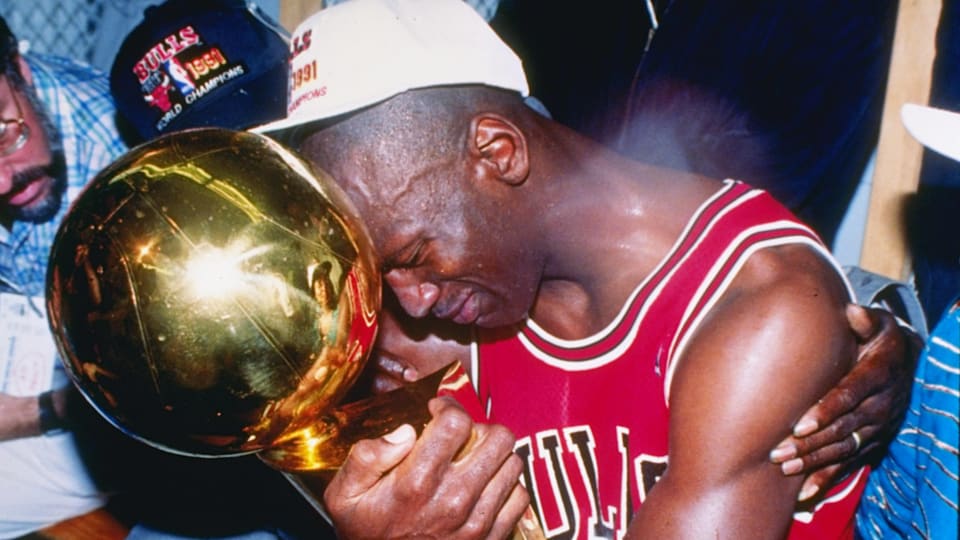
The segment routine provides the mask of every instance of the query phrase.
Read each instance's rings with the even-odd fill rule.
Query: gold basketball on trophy
[[[226,456],[260,451],[304,428],[340,400],[361,371],[376,335],[381,285],[377,263],[366,232],[345,196],[331,179],[267,137],[250,133],[208,128],[173,133],[136,147],[101,172],[71,206],[53,245],[47,278],[47,310],[58,347],[71,378],[97,410],[127,434],[166,451],[197,456]]]

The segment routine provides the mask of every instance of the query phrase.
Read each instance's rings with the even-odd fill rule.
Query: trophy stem
[[[272,446],[259,452],[258,456],[270,466],[288,472],[312,472],[338,469],[343,463],[353,445],[360,440],[378,438],[405,424],[411,424],[419,434],[431,418],[427,405],[430,399],[435,397],[444,378],[456,369],[456,363],[451,363],[447,367],[419,380],[391,391],[337,407],[310,424],[278,438]]]

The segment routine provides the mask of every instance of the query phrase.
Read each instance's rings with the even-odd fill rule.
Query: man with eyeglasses
[[[67,59],[34,54],[20,55],[15,37],[0,17],[0,235],[0,460],[0,538],[16,537],[105,505],[106,499],[78,450],[78,443],[67,422],[68,381],[59,364],[46,321],[43,297],[48,251],[70,201],[93,176],[126,150],[114,122],[114,109],[105,75]]]

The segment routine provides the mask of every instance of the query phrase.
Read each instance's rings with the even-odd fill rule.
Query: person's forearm
[[[40,435],[39,408],[37,396],[26,397],[12,396],[0,393],[0,441],[17,439],[27,437]]]
[[[44,432],[41,418],[41,409],[40,396],[29,396],[23,397],[0,394],[0,441],[10,440],[40,435]],[[66,413],[67,394],[69,387],[50,392],[49,400],[46,413],[56,426],[62,426]]]

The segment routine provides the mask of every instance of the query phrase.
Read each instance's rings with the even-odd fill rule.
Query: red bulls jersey
[[[633,291],[614,321],[598,334],[579,340],[563,340],[550,335],[531,321],[501,337],[481,334],[471,376],[488,420],[511,427],[518,440],[516,450],[526,463],[524,480],[548,538],[620,538],[625,532],[631,517],[667,467],[670,380],[687,341],[751,254],[766,247],[788,244],[805,244],[829,257],[816,235],[765,193],[728,180],[712,198],[703,203],[658,267]],[[823,538],[852,537],[852,518],[867,475],[862,470],[836,489],[812,513],[796,513],[791,538]]]

